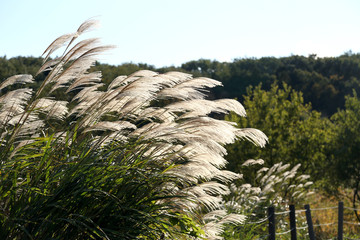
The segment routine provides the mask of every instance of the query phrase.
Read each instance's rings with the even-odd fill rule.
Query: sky
[[[205,59],[229,62],[241,58],[281,57],[293,55],[303,55],[316,54],[320,57],[335,57],[349,51],[360,53],[360,1],[356,0],[202,0],[60,0],[0,0],[0,55],[9,58],[17,56],[40,56],[49,44],[60,35],[74,32],[82,22],[92,17],[100,21],[100,25],[96,30],[85,34],[84,38],[99,37],[102,43],[117,46],[113,50],[99,57],[99,62],[117,65],[127,62],[146,63],[157,67],[170,66],[179,66],[183,63],[194,60]]]

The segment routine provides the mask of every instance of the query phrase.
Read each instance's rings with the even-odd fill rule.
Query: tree
[[[333,155],[331,163],[333,167],[330,169],[333,174],[333,184],[342,185],[347,188],[351,188],[354,190],[353,199],[353,203],[355,208],[356,201],[360,201],[359,188],[360,190],[360,100],[354,90],[353,96],[347,96],[345,99],[345,109],[339,111],[330,118],[334,122],[335,135],[332,144],[332,149]]]
[[[245,118],[232,114],[226,119],[237,122],[240,127],[244,128],[253,127],[261,130],[269,137],[269,142],[264,149],[258,149],[245,142],[239,141],[227,147],[228,152],[227,159],[229,162],[229,169],[238,172],[246,171],[240,166],[246,159],[255,159],[259,158],[264,159],[266,167],[270,167],[279,162],[288,163],[293,166],[299,163],[302,164],[300,171],[311,175],[313,179],[321,179],[326,160],[326,146],[329,141],[330,122],[326,119],[322,119],[319,112],[313,111],[310,104],[304,104],[302,93],[291,89],[292,88],[283,82],[283,89],[279,88],[278,84],[274,83],[271,87],[270,91],[266,91],[261,88],[261,84],[255,88],[249,87],[247,90],[247,94],[244,98],[244,105],[247,112],[247,117]],[[247,170],[244,175],[250,181],[255,178],[255,173]]]

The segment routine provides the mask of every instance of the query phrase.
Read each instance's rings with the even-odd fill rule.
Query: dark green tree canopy
[[[337,179],[341,181],[341,183],[355,187],[359,185],[360,179],[360,108],[360,100],[354,90],[353,96],[346,96],[345,109],[340,111],[335,114],[331,118],[334,123],[335,135],[332,146],[333,160],[334,168]]]
[[[326,119],[322,119],[319,112],[312,110],[310,104],[304,104],[302,93],[294,90],[283,82],[283,88],[281,88],[275,82],[271,87],[270,91],[263,90],[261,84],[254,88],[249,86],[247,93],[244,97],[244,106],[247,112],[247,118],[242,117],[232,114],[227,120],[237,122],[240,127],[245,128],[256,128],[261,130],[269,137],[269,143],[262,149],[254,147],[242,141],[237,142],[227,147],[229,153],[227,159],[229,162],[229,169],[240,172],[243,170],[241,164],[248,159],[255,159],[262,158],[265,162],[265,166],[270,167],[279,162],[288,163],[294,166],[299,163],[302,164],[301,171],[311,175],[314,179],[321,178],[326,158],[325,148],[328,143],[329,128],[330,122]],[[248,172],[245,177],[251,178],[255,176]]]
[[[187,72],[192,74],[196,77],[201,76],[209,77],[221,81],[224,86],[213,89],[210,94],[210,98],[238,98],[241,102],[248,86],[257,86],[260,82],[265,90],[270,90],[272,83],[276,81],[286,83],[297,91],[303,92],[304,103],[311,103],[313,108],[328,117],[335,113],[338,108],[344,109],[344,97],[351,94],[353,89],[360,92],[360,54],[346,53],[338,57],[324,58],[320,58],[315,55],[303,56],[292,56],[279,58],[271,57],[266,57],[258,59],[252,58],[236,59],[231,62],[220,62],[215,60],[201,59],[185,63],[178,67],[172,66],[168,67],[156,68],[152,65],[144,64],[126,63],[116,66],[98,63],[90,71],[102,71],[104,81],[107,83],[111,82],[116,76],[123,75],[127,75],[135,71],[144,69],[156,71],[162,73],[170,71],[174,71]],[[10,76],[21,73],[28,73],[34,75],[42,63],[42,58],[26,57],[19,57],[8,59],[5,57],[0,57],[0,82]],[[44,76],[38,76],[37,82],[41,81]]]

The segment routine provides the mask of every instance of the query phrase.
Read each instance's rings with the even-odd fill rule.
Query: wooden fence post
[[[269,206],[271,207],[268,207],[268,215],[269,223],[268,227],[269,233],[269,240],[275,240],[275,208],[273,206]]]
[[[344,207],[343,202],[340,201],[338,204],[338,240],[343,240],[343,209]]]
[[[315,235],[314,233],[312,220],[310,207],[308,204],[304,206],[306,210],[306,216],[308,227],[308,231],[310,240],[315,240]]]
[[[289,207],[290,213],[289,212],[290,222],[290,228],[291,236],[291,240],[297,240],[296,226],[296,222],[295,207],[294,205],[290,205]]]

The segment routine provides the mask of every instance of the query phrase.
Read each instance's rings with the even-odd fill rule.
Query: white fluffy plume
[[[33,83],[34,78],[33,77],[32,75],[26,74],[23,74],[19,75],[15,75],[8,78],[4,81],[0,83],[0,90],[10,85],[17,84],[22,84]]]

